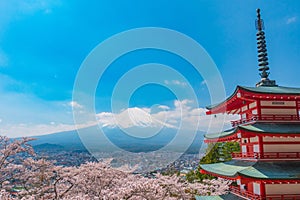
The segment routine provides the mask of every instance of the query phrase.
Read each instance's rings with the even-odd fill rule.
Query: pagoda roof
[[[257,123],[250,124],[246,124],[238,125],[237,127],[221,132],[222,133],[205,134],[205,138],[208,139],[214,139],[226,137],[233,135],[240,131],[246,131],[261,134],[300,134],[300,123],[282,124],[284,123],[263,123],[255,122]]]
[[[238,131],[238,127],[235,127],[237,128],[233,128],[219,133],[212,133],[206,134],[203,136],[207,139],[213,139],[225,137],[230,136],[234,134]]]
[[[252,92],[259,93],[272,94],[276,94],[293,95],[300,95],[300,88],[287,87],[279,86],[268,86],[250,87],[238,86],[239,88]]]
[[[226,194],[217,196],[200,196],[196,195],[195,198],[197,200],[234,200],[232,199],[237,200],[244,200],[244,198],[243,198],[231,193]]]
[[[229,177],[235,177],[242,176],[257,179],[270,179],[275,180],[282,179],[287,180],[300,179],[300,161],[293,161],[285,162],[281,161],[271,162],[260,162],[240,160],[232,160],[230,161],[221,163],[207,164],[200,165],[202,169],[208,172],[222,176]]]
[[[283,96],[290,95],[295,95],[300,97],[300,88],[287,87],[277,86],[265,86],[253,87],[237,86],[233,94],[230,96],[225,100],[219,103],[211,105],[206,107],[209,111],[208,110],[207,114],[219,113],[226,112],[226,110],[231,110],[243,106],[243,102],[252,100],[254,99],[250,97],[255,95],[256,94],[261,94],[268,95],[266,94],[275,95],[285,95]],[[249,96],[242,97],[237,97],[238,92],[239,93],[249,93]]]

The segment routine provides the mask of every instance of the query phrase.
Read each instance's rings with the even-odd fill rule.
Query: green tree
[[[200,164],[208,164],[222,162],[231,160],[232,158],[231,154],[234,152],[239,152],[240,150],[240,146],[238,142],[225,142],[221,143],[209,143],[208,146],[206,154],[200,161]]]
[[[218,143],[209,143],[206,151],[206,155],[200,160],[200,164],[208,164],[215,163],[219,162],[219,159],[221,156],[219,149],[219,147]]]
[[[200,165],[196,170],[192,170],[187,173],[186,176],[186,180],[189,182],[196,182],[194,181],[202,182],[203,179],[213,179],[214,177],[210,175],[206,174],[201,174],[200,172],[200,168],[201,170]]]
[[[209,164],[227,161],[230,161],[232,158],[231,154],[234,152],[238,152],[240,151],[240,147],[239,143],[235,142],[225,142],[223,143],[209,143],[206,151],[206,155],[200,160],[200,164]],[[200,173],[201,168],[199,164],[197,170],[193,170],[189,172],[186,176],[187,181],[192,182],[196,181],[200,181],[200,182],[204,179],[212,179],[216,177],[209,175]]]

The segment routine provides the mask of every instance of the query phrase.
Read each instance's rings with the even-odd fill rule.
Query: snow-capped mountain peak
[[[176,128],[172,125],[166,123],[154,118],[150,113],[150,109],[145,109],[134,107],[133,108],[129,108],[125,110],[124,110],[118,114],[106,113],[99,113],[97,116],[99,120],[100,126],[101,124],[104,128],[105,126],[112,127],[119,126],[123,128],[140,127],[161,127]]]

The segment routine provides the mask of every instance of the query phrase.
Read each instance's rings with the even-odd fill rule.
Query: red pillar
[[[263,141],[263,137],[262,136],[258,136],[258,144],[259,146],[260,158],[264,158],[264,154]]]
[[[266,195],[265,187],[265,183],[262,181],[260,181],[260,192],[262,199],[265,199]]]
[[[258,121],[262,119],[261,116],[261,107],[260,100],[257,100],[257,110],[258,120],[257,118]]]
[[[298,121],[299,118],[299,102],[298,104],[299,101],[298,100],[294,102],[296,102],[297,118]]]

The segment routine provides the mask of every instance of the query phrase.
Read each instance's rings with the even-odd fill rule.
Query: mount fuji
[[[112,144],[124,150],[132,152],[148,152],[157,150],[169,144],[173,140],[177,133],[178,129],[173,125],[153,117],[149,112],[150,111],[139,108],[129,108],[124,110],[118,114],[104,113],[97,114],[99,125],[83,128],[78,131],[77,130],[62,132],[39,136],[35,136],[36,140],[31,142],[32,145],[40,145],[45,143],[58,145],[62,146],[65,150],[85,150],[86,143],[89,143],[89,148],[97,149],[97,151],[111,151],[107,142],[103,142],[108,140]],[[188,150],[191,153],[198,153],[203,139],[203,132],[197,131],[195,138],[189,138],[193,141]],[[176,146],[173,146],[174,150],[176,150]],[[180,142],[176,145],[181,146]],[[187,134],[186,139],[189,137]]]

